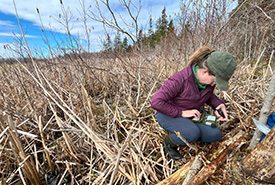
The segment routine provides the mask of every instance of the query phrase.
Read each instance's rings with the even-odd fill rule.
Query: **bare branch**
[[[100,1],[107,9],[111,16],[111,18],[107,18],[106,15],[107,14],[103,15],[102,10],[100,7],[99,2],[96,0],[95,6],[97,10],[99,15],[95,14],[95,13],[91,11],[89,12],[92,14],[88,15],[91,19],[96,21],[102,23],[103,25],[116,30],[128,36],[132,41],[134,44],[137,40],[138,36],[138,31],[139,29],[137,20],[141,9],[141,7],[140,5],[138,9],[137,7],[133,5],[134,7],[137,11],[136,15],[133,14],[130,7],[132,4],[131,0],[128,1],[128,4],[125,0],[121,1],[120,2],[122,7],[126,9],[130,18],[132,19],[133,23],[135,26],[135,34],[134,36],[131,32],[132,29],[129,23],[126,24],[127,21],[123,20],[126,19],[120,16],[121,19],[124,24],[125,25],[121,25],[116,15],[110,5],[109,0],[100,0]],[[130,30],[126,31],[126,29],[127,28]],[[126,26],[126,28],[122,28],[125,26]]]
[[[254,6],[259,9],[260,11],[261,9],[261,11],[265,16],[266,17],[274,23],[274,20],[268,15],[267,14],[262,8],[257,5]]]

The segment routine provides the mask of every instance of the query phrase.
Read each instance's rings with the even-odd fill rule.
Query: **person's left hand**
[[[218,118],[217,122],[218,121],[224,121],[228,120],[228,117],[226,109],[224,104],[221,104],[217,106],[215,112],[215,113]],[[221,109],[225,117],[224,119],[220,114],[219,114],[217,110],[218,110]]]

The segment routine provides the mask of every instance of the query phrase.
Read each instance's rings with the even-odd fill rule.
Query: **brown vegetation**
[[[166,133],[158,125],[153,111],[150,107],[150,100],[152,95],[163,83],[170,76],[187,65],[187,59],[196,48],[202,45],[209,45],[217,50],[226,50],[231,52],[238,58],[238,67],[230,82],[230,89],[226,92],[217,90],[216,93],[226,104],[230,120],[220,125],[223,136],[220,142],[211,144],[193,143],[205,155],[205,166],[219,155],[215,152],[222,151],[227,145],[223,144],[228,141],[238,133],[251,133],[255,128],[250,118],[259,116],[265,94],[269,83],[274,69],[274,46],[270,40],[275,39],[273,35],[267,33],[274,31],[274,20],[270,19],[265,15],[275,15],[271,8],[263,9],[260,2],[258,7],[252,4],[246,9],[239,8],[237,13],[230,18],[228,23],[222,21],[216,16],[216,24],[204,23],[209,26],[209,30],[204,30],[205,25],[193,25],[177,34],[167,36],[163,41],[161,47],[150,49],[144,47],[142,51],[138,49],[126,54],[118,53],[101,54],[89,56],[74,54],[65,57],[53,58],[45,62],[19,63],[11,65],[2,64],[0,74],[0,118],[0,184],[133,184],[154,184],[166,178],[196,157],[196,153],[186,146],[181,148],[181,153],[185,155],[181,161],[174,161],[166,157],[160,144]],[[241,171],[237,166],[241,158],[246,155],[246,149],[251,137],[245,137],[231,154],[227,156],[208,180],[211,184],[252,184],[255,180],[251,178],[243,178]],[[240,15],[248,16],[247,11],[254,11],[254,7],[263,21],[259,22],[250,20],[258,20],[258,17],[249,16],[247,21],[239,21]],[[256,38],[251,29],[253,24],[257,25]],[[242,25],[247,25],[245,30]]]

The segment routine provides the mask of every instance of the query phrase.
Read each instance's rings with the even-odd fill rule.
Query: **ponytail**
[[[216,50],[214,50],[214,49],[208,46],[204,46],[200,48],[195,51],[191,57],[190,55],[189,62],[189,66],[191,63],[194,64],[198,65],[199,68],[206,68],[207,70],[206,60],[208,56],[209,55]]]

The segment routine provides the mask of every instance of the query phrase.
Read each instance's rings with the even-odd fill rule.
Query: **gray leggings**
[[[185,145],[185,143],[178,137],[174,131],[179,132],[180,132],[181,136],[186,139],[189,143],[196,141],[206,142],[208,143],[217,141],[221,138],[221,134],[219,129],[218,128],[218,127],[213,128],[204,124],[200,123],[195,123],[191,121],[187,118],[181,117],[173,118],[165,115],[158,112],[156,112],[156,117],[159,124],[163,129],[169,132],[172,140],[176,144],[181,145]]]

